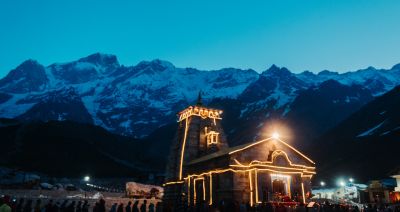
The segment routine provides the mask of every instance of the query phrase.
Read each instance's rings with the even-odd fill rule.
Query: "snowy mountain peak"
[[[117,57],[114,55],[108,54],[96,53],[83,58],[82,58],[77,61],[82,62],[86,62],[94,64],[101,66],[107,66],[105,67],[114,66],[119,66],[119,63]]]
[[[395,65],[390,69],[393,71],[400,71],[400,63]]]
[[[40,65],[37,61],[33,60],[26,60],[16,68],[13,70],[11,70],[7,76],[0,80],[0,90],[13,93],[23,93],[30,92],[41,91],[45,89],[48,82],[48,79],[46,75],[44,66]]]
[[[251,69],[245,70],[233,68],[226,68],[218,70],[207,71],[190,68],[177,68],[170,62],[157,59],[150,61],[143,61],[134,66],[123,66],[119,64],[116,55],[96,53],[75,61],[64,63],[54,63],[46,68],[32,60],[25,61],[0,81],[0,117],[16,118],[20,116],[27,120],[31,117],[36,118],[48,111],[50,107],[58,107],[48,118],[49,120],[57,118],[79,120],[77,117],[85,115],[85,121],[101,126],[114,133],[141,137],[150,134],[153,130],[174,120],[176,110],[182,109],[195,101],[199,91],[203,91],[203,98],[206,103],[218,99],[235,99],[240,101],[243,108],[238,116],[243,117],[255,111],[261,111],[267,108],[271,113],[275,110],[284,115],[290,110],[290,106],[302,90],[320,86],[330,92],[343,87],[351,87],[354,83],[369,90],[376,96],[387,91],[396,85],[400,84],[400,71],[374,70],[363,70],[339,74],[334,72],[324,71],[317,74],[306,72],[299,74],[293,74],[286,68],[273,65],[261,74]],[[348,95],[348,97],[336,98],[346,103],[358,94]],[[75,109],[64,108],[63,104]],[[80,111],[74,114],[73,110]],[[331,82],[326,80],[336,80]]]
[[[339,73],[337,72],[335,72],[327,70],[324,70],[318,73],[319,76],[332,76],[339,75]]]
[[[175,69],[175,66],[171,63],[170,62],[157,59],[150,61],[143,61],[134,67],[134,69],[141,70],[145,70],[149,73],[154,73],[166,70],[171,70]]]
[[[283,67],[281,68],[273,64],[270,68],[263,72],[262,75],[266,76],[270,76],[283,77],[292,75],[292,74],[287,68]]]

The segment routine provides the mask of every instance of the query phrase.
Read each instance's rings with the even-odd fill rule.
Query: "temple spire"
[[[203,105],[202,101],[201,90],[198,95],[198,97],[196,105],[198,106],[202,106]]]

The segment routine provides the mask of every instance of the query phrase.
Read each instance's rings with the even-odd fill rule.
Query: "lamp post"
[[[86,175],[88,176],[84,176],[83,181],[85,182],[86,186],[90,180],[90,176]],[[87,192],[85,188],[85,194],[84,195],[86,200],[87,196]]]

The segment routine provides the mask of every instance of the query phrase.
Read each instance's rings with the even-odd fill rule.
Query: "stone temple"
[[[217,205],[222,202],[236,201],[240,203],[248,203],[253,206],[262,202],[273,201],[284,201],[293,200],[299,202],[305,202],[310,194],[311,179],[315,172],[315,163],[306,156],[284,141],[275,136],[233,147],[229,147],[221,125],[223,111],[205,107],[200,102],[196,105],[191,106],[178,113],[178,127],[175,140],[172,144],[167,164],[166,179],[164,186],[164,204],[177,207],[186,204],[187,206],[201,204]]]

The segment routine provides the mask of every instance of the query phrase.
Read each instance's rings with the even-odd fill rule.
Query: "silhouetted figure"
[[[60,212],[60,202],[56,202],[56,204],[54,204],[53,208],[53,212]]]
[[[75,210],[77,212],[82,212],[82,201],[78,201],[78,203]]]
[[[9,196],[5,196],[1,198],[0,199],[0,212],[10,212],[12,211],[11,207],[10,198]]]
[[[104,199],[100,199],[99,201],[98,210],[97,212],[106,212],[105,204],[105,200]]]
[[[34,207],[34,212],[41,212],[41,200],[39,199],[37,199]]]
[[[82,212],[89,212],[89,206],[91,205],[89,205],[87,200],[85,200],[83,205],[82,206]]]
[[[125,211],[128,212],[132,212],[131,204],[132,204],[130,200],[125,208]]]
[[[21,198],[18,203],[16,207],[16,212],[23,212],[24,200],[24,198]]]
[[[124,206],[123,208],[123,203],[121,203],[118,205],[117,212],[123,212]]]
[[[140,212],[146,212],[146,211],[147,207],[146,209],[147,205],[147,200],[144,200],[141,206],[140,207]]]
[[[139,201],[135,201],[132,207],[132,212],[139,212]]]
[[[66,212],[75,212],[75,201],[72,201],[68,206],[66,210]]]
[[[118,204],[116,203],[114,203],[111,207],[110,212],[117,212],[117,208]]]
[[[246,204],[243,202],[239,205],[239,211],[242,212],[247,212]]]
[[[66,211],[68,200],[64,200],[60,207],[60,212],[66,212]]]
[[[151,212],[155,212],[155,208],[153,203],[150,203],[149,206],[149,210],[147,211]]]
[[[162,212],[163,211],[162,204],[161,202],[157,202],[156,207],[156,212]]]
[[[53,200],[49,200],[47,204],[46,204],[44,208],[45,210],[45,212],[53,212]]]
[[[24,212],[32,212],[32,203],[33,201],[32,200],[28,200],[25,205],[23,211]]]

